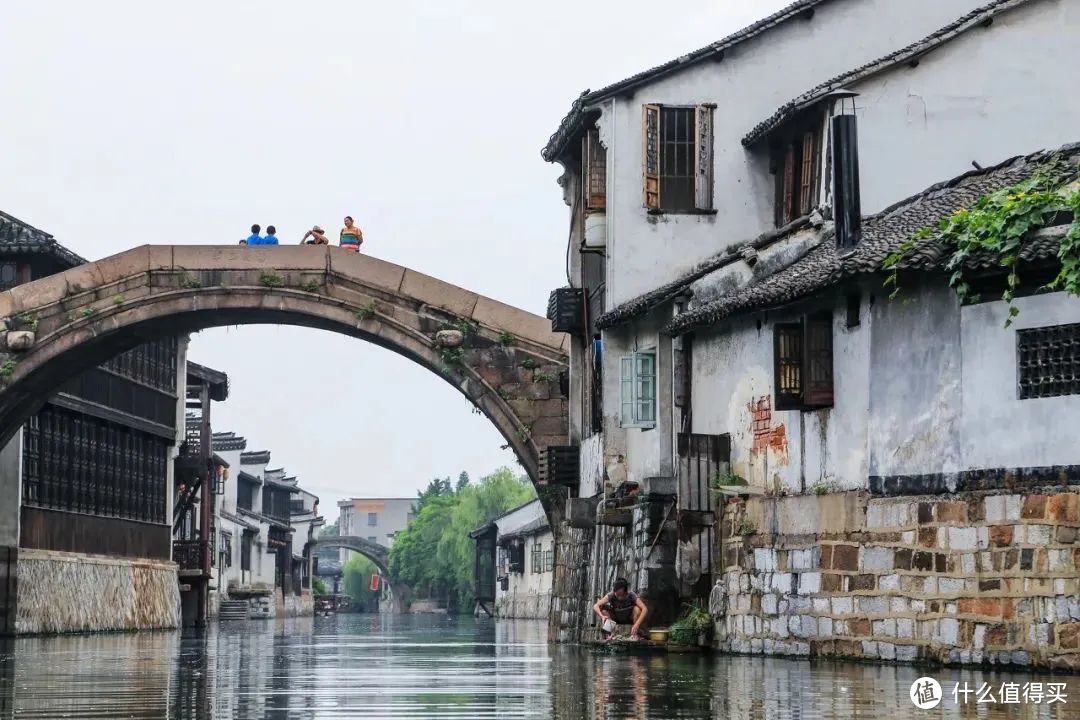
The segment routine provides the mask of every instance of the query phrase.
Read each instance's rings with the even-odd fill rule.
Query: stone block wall
[[[1058,488],[1021,493],[977,492],[936,496],[881,498],[859,492],[728,501],[724,509],[721,549],[725,570],[709,602],[717,621],[719,647],[739,653],[838,656],[893,661],[935,661],[958,664],[1008,664],[1080,669],[1080,492]]]
[[[550,592],[520,592],[522,593],[505,594],[496,601],[495,612],[497,617],[507,619],[547,619],[550,613],[552,596]]]
[[[248,598],[249,610],[249,618],[253,619],[268,618],[272,618],[276,617],[276,593],[259,596],[255,596]]]
[[[615,577],[624,577],[649,605],[649,624],[665,624],[675,619],[680,609],[680,603],[676,577],[677,523],[673,495],[644,496],[633,508],[632,524],[628,527],[598,525],[590,531],[556,526],[557,545],[555,587],[552,605],[553,640],[557,642],[574,642],[597,639],[598,633],[591,607],[597,598],[610,590]]]
[[[16,634],[56,633],[174,628],[179,625],[180,600],[176,566],[173,562],[109,557],[21,548],[18,552],[18,596],[15,627]]]

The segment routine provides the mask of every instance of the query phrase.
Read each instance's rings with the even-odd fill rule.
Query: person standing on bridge
[[[262,239],[259,234],[262,226],[254,223],[251,227],[251,235],[246,239],[241,241],[241,244],[246,245],[257,245],[262,244]]]
[[[304,235],[300,244],[326,245],[328,244],[328,240],[323,229],[320,226],[316,225]]]
[[[273,245],[275,246],[279,244],[278,238],[276,236],[276,230],[275,226],[271,225],[267,227],[267,234],[262,240],[260,244],[267,245]]]
[[[354,219],[350,216],[344,217],[344,227],[340,232],[340,244],[342,248],[354,252],[359,252],[359,248],[363,241],[363,236],[361,230],[354,225]]]

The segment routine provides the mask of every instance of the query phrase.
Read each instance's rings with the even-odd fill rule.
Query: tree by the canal
[[[437,600],[452,612],[467,612],[473,607],[473,589],[474,545],[468,534],[506,511],[529,501],[535,497],[532,485],[524,475],[517,476],[509,468],[503,468],[473,484],[463,472],[455,489],[449,478],[433,480],[425,491],[419,494],[416,518],[407,529],[396,536],[390,555],[390,568],[393,575],[411,586],[416,594]]]
[[[379,590],[370,590],[370,580],[373,574],[379,574],[377,567],[367,558],[354,552],[352,556],[343,568],[343,576],[345,593],[349,596],[355,607],[367,612],[374,612],[378,611]]]

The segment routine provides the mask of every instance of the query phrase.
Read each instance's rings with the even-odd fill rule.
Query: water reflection
[[[226,623],[202,633],[153,633],[0,640],[0,718],[372,718],[559,718],[567,720],[705,718],[831,720],[863,717],[1060,718],[1080,716],[1080,678],[947,670],[927,671],[946,687],[946,700],[933,712],[917,712],[908,699],[908,688],[923,673],[911,667],[696,655],[640,655],[546,644],[546,629],[541,622],[476,622],[466,618],[354,616]],[[1070,703],[1052,705],[954,705],[949,690],[954,682],[1001,684],[1005,681],[1066,682]]]

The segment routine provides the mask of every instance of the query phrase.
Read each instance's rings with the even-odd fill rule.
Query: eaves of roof
[[[744,146],[750,146],[797,114],[819,102],[829,93],[887,70],[900,64],[917,62],[918,58],[974,28],[988,26],[996,16],[1033,0],[996,0],[975,9],[927,36],[909,45],[835,77],[785,103],[768,118],[759,123],[744,136],[741,141]]]
[[[843,254],[836,246],[831,230],[823,233],[820,243],[798,260],[757,282],[710,301],[672,319],[663,329],[666,334],[678,335],[737,314],[784,306],[851,277],[882,272],[882,263],[921,229],[934,226],[958,209],[968,207],[984,195],[1016,184],[1039,172],[1055,172],[1061,181],[1074,181],[1080,174],[1080,142],[1051,151],[1040,151],[1027,156],[1012,158],[995,166],[968,172],[929,188],[863,220],[863,238],[853,250]],[[931,236],[914,245],[899,266],[900,270],[919,271],[941,270],[949,252],[936,237]],[[1034,235],[1021,251],[1020,260],[1024,263],[1050,261],[1056,258],[1063,232],[1060,228],[1050,228]],[[994,264],[988,256],[973,255],[967,259],[967,268],[987,269]]]
[[[586,90],[575,100],[567,114],[542,150],[542,156],[546,162],[555,162],[576,134],[590,106],[610,97],[626,93],[639,86],[684,69],[707,59],[718,59],[727,49],[752,38],[792,18],[813,12],[814,8],[829,0],[797,0],[779,11],[759,20],[728,36],[709,45],[595,91]]]
[[[0,254],[16,254],[37,253],[47,255],[69,268],[85,264],[86,260],[61,244],[50,234],[24,222],[7,213],[0,212]]]

